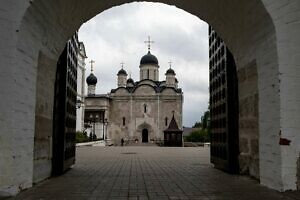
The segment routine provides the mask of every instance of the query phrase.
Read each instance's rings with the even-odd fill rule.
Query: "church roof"
[[[120,75],[127,75],[127,73],[123,68],[121,69],[120,69],[117,75],[119,76]]]
[[[166,71],[166,75],[176,75],[174,70],[171,68],[170,68]]]
[[[92,72],[86,79],[87,84],[90,85],[96,85],[97,83],[97,78]]]
[[[158,65],[158,61],[157,57],[151,54],[149,50],[148,53],[141,58],[140,63],[141,65],[146,64],[153,64]]]
[[[134,93],[136,89],[142,85],[147,85],[152,86],[156,93],[160,93],[164,90],[168,88],[172,89],[177,93],[182,93],[182,89],[180,88],[168,87],[164,85],[165,81],[154,81],[150,79],[143,79],[145,80],[133,82],[132,85],[132,86],[123,87],[119,87],[111,90],[111,93],[115,93],[118,89],[123,88],[124,88],[130,93]],[[151,85],[149,82],[149,81],[153,83]]]
[[[166,132],[182,132],[181,128],[180,130],[174,116],[174,112],[173,115],[173,116],[167,129],[163,131]]]
[[[102,98],[111,99],[110,95],[108,94],[98,94],[94,95],[88,95],[84,97],[88,99],[89,98]]]
[[[134,80],[131,78],[130,77],[127,81],[127,83],[129,83],[134,84]]]

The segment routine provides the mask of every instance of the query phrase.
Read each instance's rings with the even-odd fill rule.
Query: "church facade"
[[[157,57],[152,55],[149,47],[148,53],[141,58],[139,67],[140,73],[140,81],[134,81],[123,68],[118,71],[117,76],[117,88],[113,89],[107,94],[95,94],[97,79],[92,71],[86,80],[88,87],[88,94],[85,99],[85,124],[90,124],[90,131],[96,134],[98,138],[104,138],[108,144],[120,145],[122,139],[127,143],[154,143],[163,144],[164,140],[164,131],[168,128],[173,116],[180,130],[182,127],[182,117],[183,95],[182,89],[178,87],[178,81],[174,70],[170,67],[165,74],[165,80],[159,81],[159,63]]]

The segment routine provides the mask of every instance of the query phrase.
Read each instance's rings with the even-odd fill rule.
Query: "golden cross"
[[[93,71],[93,65],[95,62],[96,61],[92,60],[88,63],[91,63],[91,74]]]
[[[148,51],[150,51],[151,47],[151,44],[155,43],[153,42],[155,41],[151,41],[150,36],[148,36],[148,41],[144,41],[144,43],[146,43],[148,47]]]

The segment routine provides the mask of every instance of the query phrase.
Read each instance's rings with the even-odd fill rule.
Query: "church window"
[[[154,70],[154,79],[156,79],[156,70]]]
[[[144,113],[147,113],[147,106],[148,105],[144,104]]]
[[[123,126],[125,126],[126,122],[126,118],[124,116],[122,120],[123,122]]]
[[[165,126],[169,125],[168,124],[168,118],[166,116],[165,121]]]
[[[147,79],[149,79],[149,73],[150,73],[148,68],[147,73]]]

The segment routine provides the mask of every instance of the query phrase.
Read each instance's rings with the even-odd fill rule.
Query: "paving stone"
[[[270,199],[275,200],[283,199],[287,200],[300,199],[300,194],[297,192],[292,192],[280,193],[262,186],[257,181],[244,176],[230,175],[218,170],[214,169],[210,163],[209,152],[208,147],[190,148],[137,147],[79,147],[77,151],[76,165],[64,175],[50,179],[26,191],[22,192],[17,196],[10,199],[23,200],[43,200],[62,199],[66,200],[70,199],[75,200],[79,199],[100,200],[122,199],[139,200],[149,199],[152,200],[162,200],[166,199],[171,200],[202,199],[200,200],[213,199],[232,200],[239,199],[243,200],[262,199],[266,200]],[[123,154],[128,152],[135,152],[138,154]]]

